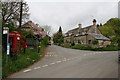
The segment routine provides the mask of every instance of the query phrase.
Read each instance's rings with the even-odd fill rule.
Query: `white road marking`
[[[65,56],[64,59],[66,59]]]
[[[61,61],[57,61],[56,63],[61,63]]]
[[[33,69],[38,69],[42,67],[36,67]]]
[[[23,72],[27,72],[33,70],[31,69],[26,69],[28,70],[24,70]]]
[[[54,63],[50,63],[50,65],[56,64]]]
[[[44,65],[41,67],[47,67],[49,65]]]
[[[65,60],[67,59],[63,60],[63,61],[67,61]]]
[[[66,59],[69,60],[71,59]]]

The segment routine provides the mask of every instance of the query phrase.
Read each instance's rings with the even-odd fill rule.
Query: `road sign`
[[[3,27],[3,34],[8,34],[9,30],[9,28],[7,27]]]
[[[7,43],[7,55],[11,54],[10,53],[10,43]]]
[[[7,34],[7,45],[6,58],[6,65],[8,62],[8,56],[10,53],[10,44],[8,40],[9,40],[9,28],[7,27],[3,27],[3,34]]]

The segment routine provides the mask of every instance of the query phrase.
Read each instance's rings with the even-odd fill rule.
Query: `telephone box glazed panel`
[[[16,31],[11,31],[13,32],[9,32],[9,37],[10,49],[11,54],[20,54],[20,33],[19,33]]]

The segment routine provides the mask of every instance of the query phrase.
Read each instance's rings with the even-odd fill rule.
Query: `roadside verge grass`
[[[116,46],[101,47],[102,48],[98,47],[100,48],[94,48],[87,46],[71,46],[67,47],[63,46],[61,47],[69,48],[73,49],[84,50],[97,51],[116,51],[120,50],[120,47]]]
[[[6,57],[5,53],[2,53],[2,78],[5,78],[11,74],[20,70],[29,66],[38,61],[41,57],[40,54],[41,56],[43,52],[46,47],[47,46],[41,45],[40,53],[38,53],[34,50],[27,49],[25,54],[23,53],[22,53],[18,56],[16,61],[12,61],[10,58],[10,56],[8,56],[8,62],[6,65]]]

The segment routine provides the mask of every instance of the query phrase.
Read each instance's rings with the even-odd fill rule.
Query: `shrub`
[[[47,36],[45,36],[42,40],[41,44],[47,46],[49,43],[49,37]]]
[[[85,50],[98,51],[115,51],[120,50],[120,47],[116,46],[114,46],[110,45],[110,46],[99,48],[93,48],[89,46],[77,46],[65,47],[68,48],[77,49],[81,50]]]
[[[71,44],[71,46],[74,46],[75,45],[74,40]]]
[[[94,41],[92,41],[93,46],[94,45],[97,45],[98,43],[98,41],[96,40]]]

